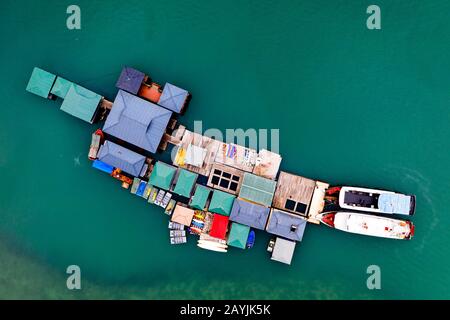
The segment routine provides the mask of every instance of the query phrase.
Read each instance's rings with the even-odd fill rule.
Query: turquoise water
[[[450,270],[450,240],[448,207],[450,183],[449,162],[450,49],[449,2],[445,1],[376,1],[382,12],[382,30],[370,31],[366,27],[368,1],[121,1],[77,1],[82,13],[82,29],[70,31],[65,26],[69,1],[7,1],[0,1],[1,68],[0,169],[2,180],[0,191],[0,298],[286,298],[290,299],[365,298],[449,298]],[[393,241],[346,234],[320,226],[310,225],[290,267],[270,261],[265,249],[270,236],[259,231],[255,247],[251,251],[230,250],[226,256],[197,249],[193,238],[184,246],[169,246],[167,231],[167,217],[157,208],[123,190],[117,182],[90,167],[87,155],[91,134],[95,128],[58,110],[59,103],[45,100],[24,91],[33,66],[39,66],[113,99],[116,92],[114,85],[123,65],[130,65],[147,72],[160,83],[169,81],[189,90],[194,95],[187,114],[179,120],[192,129],[194,120],[203,120],[203,128],[274,128],[280,130],[280,152],[283,156],[282,169],[323,181],[392,189],[417,194],[416,237],[411,241]],[[65,288],[65,267],[75,263],[82,268],[82,291],[72,293]],[[382,290],[368,290],[366,268],[373,264],[381,266]]]

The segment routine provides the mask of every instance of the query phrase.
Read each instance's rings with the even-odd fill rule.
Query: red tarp
[[[218,214],[214,214],[210,232],[209,235],[213,237],[221,239],[225,239],[229,218],[225,216]]]

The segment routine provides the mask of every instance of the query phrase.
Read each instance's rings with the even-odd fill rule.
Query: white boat
[[[411,239],[414,234],[414,225],[409,221],[395,219],[359,213],[353,212],[326,212],[328,213],[323,213],[318,216],[320,221],[329,227],[352,233],[394,239]]]
[[[415,211],[415,195],[407,195],[390,191],[375,189],[345,186],[340,186],[338,187],[332,187],[326,190],[326,199],[331,202],[337,205],[344,210],[354,210],[368,212],[390,214],[413,215]]]

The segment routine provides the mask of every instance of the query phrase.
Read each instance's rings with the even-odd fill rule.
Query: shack
[[[223,192],[219,190],[214,190],[213,195],[211,201],[209,205],[208,211],[215,213],[221,214],[222,215],[229,216],[231,212],[233,205],[233,203],[236,197],[232,195],[225,192]]]
[[[149,179],[149,184],[162,189],[169,190],[171,189],[172,183],[177,169],[172,166],[160,161],[157,161],[154,166]]]
[[[277,237],[274,245],[271,258],[272,260],[276,261],[290,265],[292,260],[296,245],[296,242]]]
[[[190,226],[194,215],[195,214],[194,210],[188,208],[179,204],[177,204],[173,212],[171,219],[172,222],[175,222],[185,226]]]
[[[207,184],[210,187],[217,189],[236,195],[238,195],[241,187],[243,178],[244,172],[240,170],[224,165],[217,163],[215,163],[212,168]]]
[[[299,216],[290,213],[275,209],[272,209],[271,212],[266,229],[266,231],[272,234],[276,235],[292,240],[297,241],[301,241],[306,227],[307,221],[303,218]]]
[[[158,104],[166,108],[167,109],[177,113],[182,113],[187,103],[188,99],[190,95],[189,92],[183,89],[169,83],[166,83],[163,89],[161,96],[160,96]]]
[[[146,161],[146,157],[139,154],[123,147],[110,141],[106,141],[100,148],[98,154],[98,159],[102,162],[106,164],[115,168],[118,168],[127,173],[135,177],[141,176],[142,170]]]
[[[44,98],[49,98],[49,95],[56,78],[56,75],[55,75],[37,67],[34,67],[28,83],[26,89],[29,92]]]
[[[89,123],[93,123],[96,114],[101,100],[103,97],[83,87],[76,84],[72,84],[68,90],[65,96],[60,109],[65,112],[73,116],[85,121]]]
[[[245,173],[244,176],[241,188],[239,193],[239,197],[268,207],[271,206],[273,197],[275,191],[276,185],[276,181],[258,176],[250,173]]]
[[[226,216],[219,214],[214,214],[213,217],[211,228],[209,234],[212,237],[224,240],[226,237],[227,232],[228,228],[229,218]]]
[[[194,194],[191,198],[189,205],[191,207],[198,210],[205,210],[207,203],[209,197],[211,193],[211,189],[206,187],[199,184],[197,184],[195,188],[195,190]]]
[[[116,84],[116,87],[120,89],[136,95],[138,92],[145,78],[146,77],[144,73],[133,68],[129,67],[123,67],[122,71]]]
[[[276,179],[281,163],[282,159],[280,155],[276,153],[269,151],[263,148],[258,154],[253,172],[255,174],[272,180]]]
[[[73,84],[72,82],[60,77],[58,75],[55,81],[51,90],[51,94],[58,97],[64,100],[69,90]]]
[[[196,182],[198,175],[199,174],[193,173],[191,172],[180,168],[177,173],[175,185],[173,192],[179,195],[189,198],[191,197],[193,188]]]
[[[230,246],[236,247],[238,248],[245,249],[248,237],[250,231],[250,227],[234,222],[231,225],[230,231],[228,237],[227,244]]]
[[[257,204],[246,201],[242,199],[237,198],[234,202],[230,216],[230,220],[241,224],[246,225],[259,230],[264,230],[270,213],[270,209],[262,205]]]

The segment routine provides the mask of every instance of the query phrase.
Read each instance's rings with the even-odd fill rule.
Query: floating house
[[[85,121],[89,123],[93,123],[96,114],[100,103],[102,98],[103,97],[87,89],[76,84],[71,84],[65,96],[60,109],[65,112],[73,116]]]
[[[163,135],[172,116],[172,112],[165,109],[157,105],[122,90],[119,91],[114,101],[113,106],[107,118],[103,128],[104,132],[138,147],[149,152],[154,153],[157,151]]]
[[[193,173],[184,169],[179,169],[178,172],[176,179],[175,187],[173,188],[173,192],[184,197],[190,198],[192,194],[192,191],[197,179],[198,175],[199,174]]]
[[[244,172],[240,170],[224,165],[217,163],[215,163],[212,168],[207,184],[210,187],[230,193],[235,195],[239,194],[242,183]]]
[[[116,87],[122,90],[126,91],[135,95],[137,95],[146,76],[144,73],[133,68],[129,67],[123,67],[122,71],[116,84]]]
[[[121,169],[122,171],[131,175],[135,177],[143,176],[143,169],[146,162],[146,157],[110,141],[106,141],[100,148],[97,156],[100,161],[112,167]]]
[[[271,259],[282,263],[290,265],[292,260],[296,245],[296,242],[277,237],[274,246],[272,250],[272,254]]]
[[[307,178],[281,171],[279,175],[272,206],[279,209],[304,216],[307,215],[309,207],[316,185],[316,181]]]
[[[29,92],[44,98],[49,98],[50,93],[53,85],[56,79],[56,75],[53,74],[39,68],[35,67],[33,70],[26,89]]]
[[[171,219],[172,222],[175,222],[185,226],[190,226],[195,213],[195,211],[179,204],[177,204],[174,209]]]
[[[280,155],[276,153],[263,149],[258,153],[258,156],[254,168],[253,173],[259,176],[274,180],[277,177],[281,163],[282,159]]]
[[[190,201],[189,204],[190,207],[198,210],[205,210],[207,203],[208,200],[212,190],[211,189],[206,187],[199,184],[197,184],[195,188],[195,192]]]
[[[234,222],[231,225],[230,231],[228,237],[227,244],[230,246],[236,247],[238,248],[245,249],[248,237],[250,230],[250,228],[251,227]]]
[[[63,78],[58,76],[55,81],[51,90],[51,94],[58,97],[64,100],[70,88],[72,87],[73,83]]]
[[[149,183],[154,186],[166,190],[170,190],[177,170],[176,168],[163,162],[157,161],[154,166],[149,179]]]
[[[230,216],[230,220],[241,224],[246,225],[259,230],[264,230],[270,213],[270,208],[254,203],[249,202],[238,198],[234,201]]]
[[[239,194],[239,197],[268,207],[271,206],[276,186],[276,182],[270,179],[265,178],[249,173],[245,173]]]
[[[187,103],[188,99],[190,95],[187,91],[169,83],[165,83],[162,93],[159,99],[158,104],[176,113],[182,113]]]
[[[214,213],[212,222],[210,232],[209,230],[209,235],[212,237],[224,240],[226,237],[227,232],[228,228],[229,218],[226,216],[219,214],[215,214]]]
[[[233,206],[233,202],[234,202],[236,197],[232,195],[225,192],[223,192],[219,190],[214,190],[212,198],[208,209],[210,212],[217,213],[222,215],[229,216],[231,212]]]
[[[277,235],[284,238],[296,241],[301,241],[304,233],[307,221],[303,218],[299,216],[290,213],[275,209],[271,211],[266,229],[266,231],[272,234]]]

